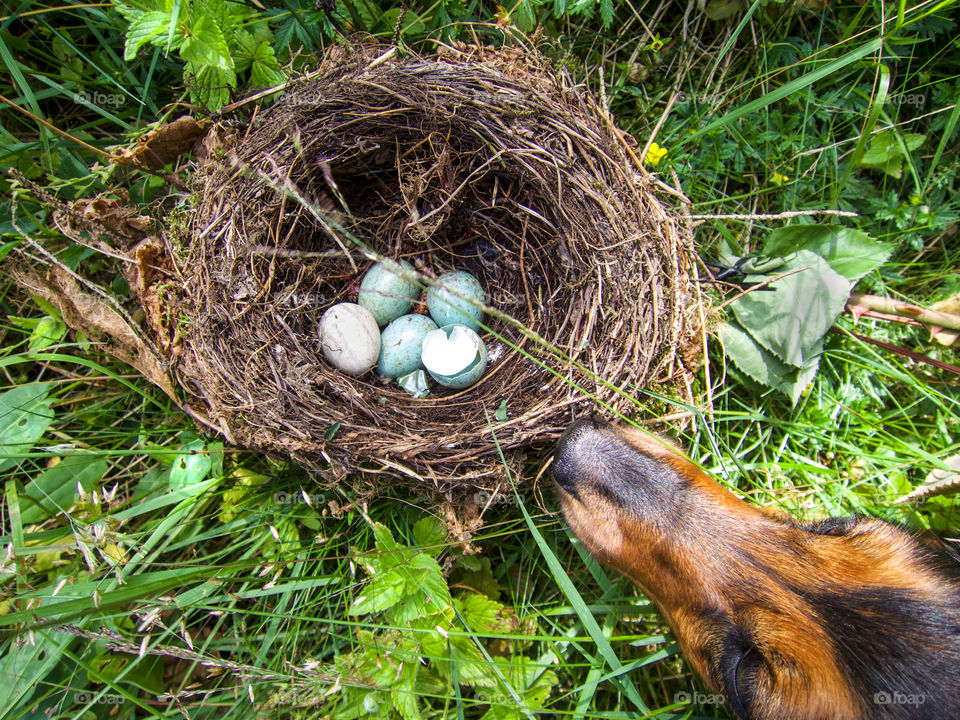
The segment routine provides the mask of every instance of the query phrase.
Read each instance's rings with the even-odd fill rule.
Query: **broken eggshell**
[[[463,389],[477,382],[482,376],[487,364],[487,351],[482,339],[470,328],[461,324],[450,324],[429,333],[424,338],[421,358],[424,366],[433,379],[441,385],[453,389]]]
[[[352,375],[360,375],[370,369],[376,364],[380,351],[380,331],[374,316],[366,309],[354,303],[339,303],[326,310],[321,318],[318,329],[323,354],[330,364],[345,373]]]
[[[361,282],[357,303],[371,312],[380,327],[384,327],[394,320],[408,313],[420,293],[420,287],[414,280],[416,272],[410,263],[403,261],[399,263],[393,260],[386,259],[372,266]]]
[[[427,290],[427,305],[430,316],[442,327],[451,324],[459,324],[475,331],[479,329],[483,313],[482,305],[486,302],[485,293],[479,281],[470,273],[463,271],[454,271],[440,275],[433,286]]]
[[[424,337],[430,332],[438,329],[437,325],[429,318],[423,315],[409,314],[393,320],[384,330],[381,337],[381,345],[377,368],[378,373],[385,377],[396,378],[421,368],[421,353]]]

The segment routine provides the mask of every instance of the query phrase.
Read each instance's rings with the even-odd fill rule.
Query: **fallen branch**
[[[952,314],[923,308],[914,304],[893,299],[857,293],[851,293],[846,309],[857,318],[867,311],[874,311],[885,314],[911,318],[929,326],[954,330],[960,330],[960,315]]]

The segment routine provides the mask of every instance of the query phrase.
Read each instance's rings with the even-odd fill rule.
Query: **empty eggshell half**
[[[487,364],[487,351],[482,339],[470,328],[460,324],[450,324],[429,333],[424,337],[421,358],[424,366],[437,383],[452,389],[463,389],[477,382],[483,374]]]

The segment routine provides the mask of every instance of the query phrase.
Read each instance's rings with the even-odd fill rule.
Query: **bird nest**
[[[491,487],[502,478],[501,454],[518,468],[529,446],[549,443],[580,410],[608,416],[637,414],[636,393],[646,386],[682,385],[680,356],[694,344],[698,295],[688,275],[691,247],[689,228],[675,209],[683,198],[648,175],[637,158],[638,149],[585,90],[533,52],[460,46],[424,56],[368,45],[330,51],[317,71],[287,89],[282,99],[265,110],[219,122],[203,141],[184,209],[169,216],[162,243],[168,255],[160,303],[144,277],[136,282],[155,339],[163,334],[172,379],[207,422],[239,445],[290,456],[313,469],[343,468],[388,473],[395,481],[447,491],[455,487]],[[426,290],[443,271],[466,270],[478,278],[487,293],[482,335],[489,352],[489,368],[478,383],[462,391],[433,386],[428,397],[417,399],[373,371],[353,377],[326,363],[316,329],[322,313],[336,302],[355,302],[363,274],[380,258],[407,260]],[[159,250],[140,249],[140,266],[157,268]]]

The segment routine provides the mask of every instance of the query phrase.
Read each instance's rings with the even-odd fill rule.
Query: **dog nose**
[[[597,445],[598,437],[606,423],[591,417],[578,420],[568,428],[557,442],[554,454],[553,472],[556,482],[563,490],[572,495],[577,496],[577,480],[585,475],[585,462],[589,464],[589,458],[595,455],[594,449]]]

